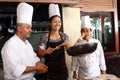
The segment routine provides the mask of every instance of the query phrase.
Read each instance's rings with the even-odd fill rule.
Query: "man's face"
[[[32,31],[31,27],[32,29],[32,26],[28,24],[22,24],[22,25],[17,27],[20,27],[18,29],[20,30],[18,30],[22,38],[25,39],[30,37]]]
[[[84,36],[86,37],[90,37],[91,35],[92,30],[89,28],[85,27],[81,29],[81,33],[86,35]]]

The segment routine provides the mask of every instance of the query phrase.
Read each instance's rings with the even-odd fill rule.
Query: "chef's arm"
[[[36,67],[34,66],[27,66],[24,72],[24,73],[28,73],[36,70]]]
[[[24,72],[25,73],[34,72],[32,71],[37,71],[43,73],[47,72],[48,71],[48,67],[44,64],[39,61],[38,61],[35,66],[27,66]]]

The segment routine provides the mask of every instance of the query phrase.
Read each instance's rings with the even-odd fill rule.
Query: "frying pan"
[[[95,51],[97,47],[97,43],[93,42],[89,43],[85,43],[73,46],[67,49],[66,50],[69,55],[73,56],[77,56],[85,54],[90,54]]]

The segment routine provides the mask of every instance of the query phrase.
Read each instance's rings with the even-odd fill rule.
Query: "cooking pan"
[[[95,51],[97,47],[97,43],[93,42],[89,43],[85,43],[73,46],[67,49],[67,53],[72,56],[77,56],[87,54],[89,54]]]

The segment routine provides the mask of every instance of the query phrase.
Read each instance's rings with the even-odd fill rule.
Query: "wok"
[[[86,43],[78,45],[73,46],[69,48],[66,50],[69,55],[73,56],[77,56],[85,54],[89,54],[95,51],[97,47],[97,43],[93,42],[89,43]]]

